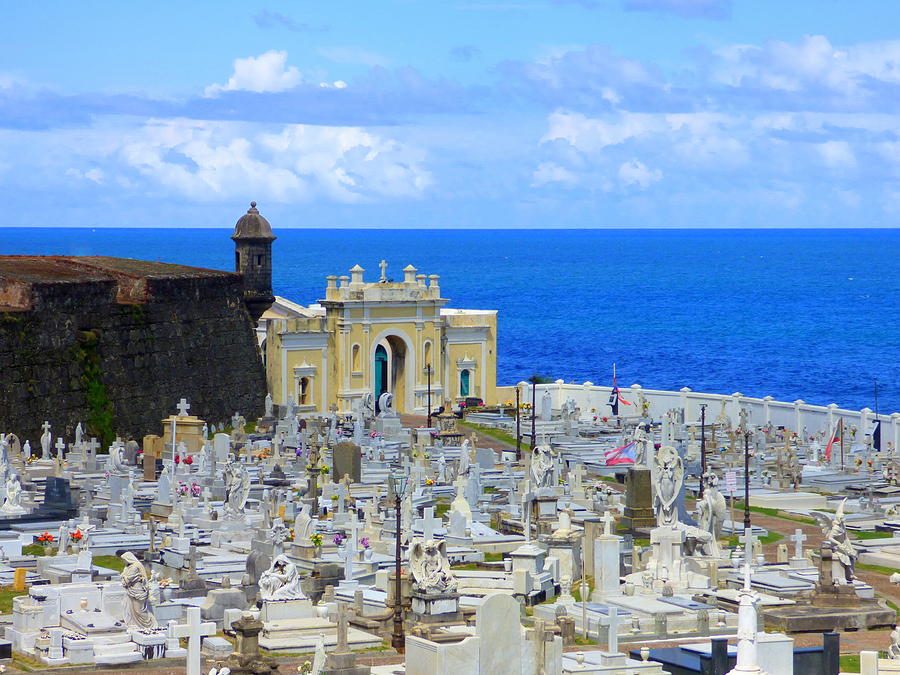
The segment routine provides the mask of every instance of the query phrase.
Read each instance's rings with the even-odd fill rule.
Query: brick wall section
[[[34,450],[39,450],[40,424],[46,419],[52,423],[54,438],[62,432],[71,442],[77,422],[88,423],[98,406],[88,404],[88,383],[99,381],[111,407],[113,431],[124,438],[162,432],[161,419],[174,412],[179,398],[186,397],[191,405],[190,413],[214,423],[226,421],[238,410],[249,420],[262,415],[266,384],[253,326],[243,301],[243,283],[240,275],[146,262],[137,274],[147,283],[142,303],[117,303],[122,279],[119,268],[110,272],[107,279],[95,278],[104,272],[86,274],[90,280],[42,278],[38,273],[17,282],[29,285],[33,308],[0,307],[0,431],[17,433],[23,441],[30,438]],[[0,278],[16,275],[2,264],[13,257],[0,257]],[[90,376],[90,361],[100,368]]]

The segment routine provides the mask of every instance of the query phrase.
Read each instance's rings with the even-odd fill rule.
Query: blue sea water
[[[612,364],[616,362],[621,386],[636,382],[647,388],[676,389],[687,386],[697,391],[765,396],[852,408],[875,407],[874,380],[878,381],[879,412],[900,411],[900,230],[794,230],[278,230],[274,250],[274,292],[305,305],[323,297],[327,274],[345,274],[357,262],[367,269],[366,279],[377,279],[380,259],[390,262],[388,276],[400,280],[402,268],[411,263],[422,273],[439,274],[442,293],[456,307],[500,310],[498,384],[513,384],[535,373],[576,382],[610,383]],[[147,259],[221,269],[233,269],[234,255],[229,231],[205,229],[47,229],[0,228],[0,254],[99,254]]]

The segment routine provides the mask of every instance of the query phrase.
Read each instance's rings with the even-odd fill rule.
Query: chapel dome
[[[272,232],[269,222],[261,215],[256,207],[256,202],[252,201],[246,214],[241,217],[236,223],[234,232],[231,237],[233,240],[244,239],[259,239],[272,241],[276,239]]]

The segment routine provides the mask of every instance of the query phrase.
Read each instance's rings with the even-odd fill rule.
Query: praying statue
[[[300,511],[295,518],[294,525],[294,541],[302,545],[311,545],[311,537],[316,531],[316,522],[311,516],[311,507],[308,503],[303,505]]]
[[[426,593],[454,593],[457,589],[458,583],[451,571],[446,551],[446,542],[442,540],[423,540],[415,539],[410,550],[410,568],[412,572],[414,590]]]
[[[267,393],[264,401],[265,413],[265,418],[271,418],[274,416],[273,409],[273,399],[271,393]]]
[[[121,445],[114,445],[109,449],[108,465],[108,469],[111,474],[127,474],[129,469],[125,461],[123,449]]]
[[[11,472],[8,476],[5,484],[6,494],[5,501],[0,509],[0,513],[7,515],[17,515],[26,513],[28,511],[21,504],[23,496],[22,492],[22,488],[17,474]]]
[[[304,599],[305,597],[300,585],[300,577],[296,565],[282,553],[274,559],[269,569],[262,573],[258,581],[260,596],[263,600],[281,600]]]
[[[126,626],[142,629],[156,628],[157,624],[156,620],[150,608],[150,595],[149,580],[145,568],[133,553],[129,551],[120,556],[127,565],[120,574],[121,582],[127,594],[124,603],[124,622]]]

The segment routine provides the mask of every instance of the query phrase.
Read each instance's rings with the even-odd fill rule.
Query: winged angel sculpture
[[[415,539],[410,551],[410,566],[413,576],[415,590],[426,593],[451,593],[456,591],[458,583],[451,571],[446,551],[446,543],[442,540],[423,540]]]
[[[814,511],[810,512],[826,536],[823,545],[829,545],[833,550],[833,558],[839,562],[843,568],[845,581],[850,584],[855,577],[854,572],[855,561],[858,555],[848,534],[845,523],[844,510],[845,498],[839,505],[833,518],[830,514]]]

